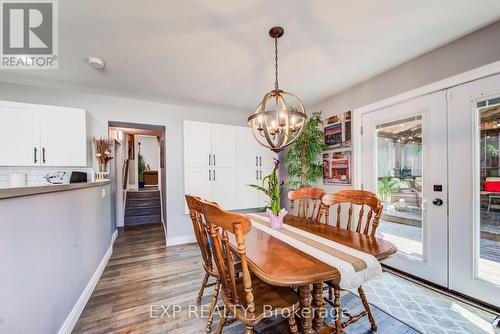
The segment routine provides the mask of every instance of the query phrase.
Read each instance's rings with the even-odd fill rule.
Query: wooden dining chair
[[[304,188],[288,192],[288,197],[290,200],[290,208],[291,214],[303,218],[307,218],[311,219],[316,222],[320,222],[321,213],[322,209],[322,199],[325,194],[325,191],[319,188]],[[294,213],[294,209],[296,206],[297,201],[297,207],[296,214]]]
[[[299,306],[298,296],[289,288],[272,286],[260,280],[249,271],[246,255],[245,235],[249,233],[252,227],[249,219],[241,214],[228,212],[212,203],[202,201],[201,203],[206,221],[209,227],[212,251],[222,284],[222,297],[225,307],[216,333],[221,333],[228,315],[231,314],[245,325],[245,334],[254,333],[254,326],[265,318],[280,314],[287,315],[291,333],[298,333],[294,312]],[[233,253],[241,260],[241,277],[236,278]],[[230,245],[230,239],[235,241],[234,245]]]
[[[209,310],[209,314],[206,327],[206,332],[210,332],[213,321],[213,317],[219,293],[221,281],[219,274],[213,263],[213,259],[209,239],[209,229],[203,217],[201,203],[201,199],[198,197],[186,194],[185,196],[196,239],[200,249],[203,261],[202,265],[205,272],[204,278],[196,300],[197,304],[200,305],[204,290],[207,285],[209,278],[212,277],[216,279],[215,287],[213,291],[213,295]]]
[[[336,227],[343,228],[367,235],[375,236],[383,208],[382,204],[375,194],[368,191],[356,190],[344,190],[336,193],[323,196],[322,203],[324,206],[325,221],[329,225],[329,212],[332,211],[337,214],[333,219]],[[349,319],[343,326],[350,324],[357,321],[363,317],[368,316],[373,332],[378,329],[365,294],[363,289],[360,285],[358,292],[365,310],[356,316],[349,315]],[[329,296],[327,300],[332,306],[340,305],[340,289],[337,281],[324,282],[329,286]],[[341,217],[347,217],[346,227],[341,225],[342,220]],[[340,315],[336,320],[336,326],[340,325]],[[359,209],[357,216],[357,222],[354,216],[356,209]]]

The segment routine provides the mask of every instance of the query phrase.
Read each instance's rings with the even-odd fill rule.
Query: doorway
[[[362,187],[376,193],[382,199],[384,208],[377,236],[395,243],[398,249],[398,254],[384,263],[389,266],[496,307],[500,306],[500,220],[500,74],[417,98],[362,115]]]
[[[117,122],[109,122],[109,137],[115,139],[115,162],[112,167],[114,169],[112,174],[115,187],[113,195],[115,208],[116,227],[134,228],[148,224],[164,224],[166,234],[166,212],[165,208],[166,186],[165,151],[165,126]]]

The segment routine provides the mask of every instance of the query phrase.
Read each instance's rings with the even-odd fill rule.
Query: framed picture
[[[327,149],[334,149],[347,147],[351,147],[351,110],[331,117],[324,120],[324,139]]]
[[[328,185],[352,185],[352,175],[351,160],[352,162],[351,150],[339,150],[337,151],[323,152],[323,184]]]

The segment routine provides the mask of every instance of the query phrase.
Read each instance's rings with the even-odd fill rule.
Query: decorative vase
[[[277,230],[281,229],[283,226],[283,220],[287,213],[288,213],[285,209],[281,209],[281,210],[277,216],[268,208],[266,211],[266,214],[270,221],[271,227],[272,229]]]

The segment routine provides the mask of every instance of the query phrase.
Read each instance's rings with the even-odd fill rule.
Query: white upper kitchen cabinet
[[[252,130],[248,127],[236,127],[236,144],[237,148],[236,155],[236,164],[238,168],[257,168],[259,165],[259,145],[253,135]]]
[[[85,113],[79,110],[73,111],[48,110],[41,115],[41,161],[43,166],[86,166],[86,142]]]
[[[259,167],[261,167],[264,169],[273,169],[274,167],[274,158],[278,159],[277,158],[277,154],[272,151],[268,148],[265,147],[258,144],[256,145],[259,145],[259,153],[258,151],[259,159]]]
[[[195,122],[189,121],[184,121],[184,167],[187,168],[196,167],[196,168],[209,166],[212,164],[211,137],[212,132],[210,123]]]
[[[212,134],[211,138],[212,148],[211,150],[212,154],[212,166],[218,168],[232,168],[236,167],[236,127],[234,126],[218,124],[211,124]]]
[[[87,165],[87,146],[85,110],[81,109],[0,101],[0,166],[35,166],[82,167]]]
[[[31,109],[0,104],[0,166],[34,166],[39,165],[40,158],[39,135],[39,127],[38,112]]]

